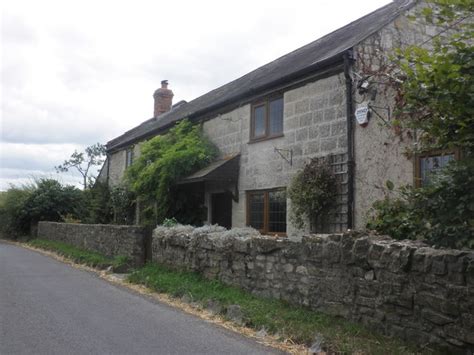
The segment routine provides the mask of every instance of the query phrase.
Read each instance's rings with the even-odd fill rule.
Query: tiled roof
[[[391,3],[325,36],[279,58],[241,77],[203,95],[187,103],[184,103],[161,115],[157,119],[152,118],[107,143],[107,147],[109,151],[128,145],[145,138],[158,133],[180,119],[196,117],[208,111],[230,103],[234,100],[257,93],[262,90],[271,88],[272,84],[280,83],[286,79],[293,78],[299,74],[303,76],[308,70],[316,71],[320,68],[321,64],[339,56],[343,53],[379,30],[415,4],[415,0],[396,0]]]

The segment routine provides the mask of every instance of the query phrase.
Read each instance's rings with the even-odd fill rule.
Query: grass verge
[[[240,289],[228,286],[216,280],[208,280],[196,273],[181,271],[176,271],[157,264],[147,264],[146,266],[131,273],[128,280],[133,283],[142,284],[156,291],[178,297],[186,295],[194,301],[204,305],[209,301],[218,302],[224,310],[231,305],[239,305],[242,311],[245,325],[258,330],[265,328],[268,333],[277,334],[283,339],[289,339],[293,342],[310,346],[318,335],[322,336],[324,340],[324,350],[331,352],[381,354],[401,354],[414,353],[420,351],[395,339],[380,335],[361,326],[339,318],[333,317],[316,312],[304,307],[290,305],[283,301],[258,297]]]
[[[26,243],[33,247],[55,252],[77,263],[97,268],[104,269],[111,266],[115,269],[121,268],[127,264],[128,258],[124,256],[119,256],[112,258],[107,257],[99,253],[86,250],[61,242],[41,239],[34,239]]]

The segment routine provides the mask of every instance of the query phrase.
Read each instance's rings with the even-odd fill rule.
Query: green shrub
[[[96,224],[106,224],[110,223],[113,219],[113,212],[110,195],[111,195],[110,190],[107,183],[100,182],[96,182],[92,188],[84,190],[83,193],[87,204],[87,208],[88,212],[86,217],[83,219],[83,223]]]
[[[173,227],[177,225],[178,223],[178,221],[174,217],[172,218],[165,218],[162,224],[162,226],[167,227]]]
[[[134,223],[135,203],[135,195],[129,190],[127,186],[123,185],[118,185],[110,189],[110,203],[111,211],[113,214],[113,219],[112,219],[115,224],[122,224],[129,225]]]
[[[337,187],[335,177],[327,160],[316,159],[311,160],[303,169],[296,174],[289,188],[288,193],[292,203],[292,213],[290,217],[298,228],[303,228],[308,219],[311,224],[315,225],[318,219],[325,217],[333,206],[335,201]]]
[[[79,222],[87,213],[86,205],[82,191],[72,186],[62,186],[58,181],[50,179],[41,179],[31,185],[20,187],[12,187],[5,192],[0,208],[1,229],[3,234],[8,237],[14,237],[29,234],[31,229],[40,221],[62,221],[66,218]]]
[[[366,227],[389,235],[396,239],[423,239],[431,245],[455,248],[474,248],[474,159],[470,158],[462,161],[452,163],[435,176],[431,184],[421,188],[405,187],[401,189],[400,197],[395,199],[385,199],[374,204],[374,215]]]
[[[26,200],[30,197],[35,188],[33,185],[27,186],[25,185],[21,187],[16,187],[12,186],[6,191],[2,193],[0,203],[0,231],[3,237],[14,238],[26,233],[19,218]]]

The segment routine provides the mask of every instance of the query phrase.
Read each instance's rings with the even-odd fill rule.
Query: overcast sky
[[[59,165],[75,151],[97,142],[104,143],[153,116],[153,93],[163,79],[168,79],[175,96],[174,101],[191,100],[297,48],[310,42],[390,2],[386,0],[278,1],[145,1],[97,1],[3,0],[1,6],[1,96],[0,190],[6,190],[9,185],[27,183],[33,178],[45,176],[59,179],[64,183],[78,184],[80,180],[77,176],[54,173],[54,166]]]

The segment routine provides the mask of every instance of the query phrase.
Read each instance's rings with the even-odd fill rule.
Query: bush
[[[113,219],[113,210],[110,197],[111,194],[108,185],[105,183],[100,182],[96,182],[92,188],[83,191],[84,197],[87,203],[87,207],[88,211],[87,216],[82,220],[84,223],[95,224],[106,224],[110,223]]]
[[[113,223],[117,224],[121,224],[130,225],[134,223],[135,203],[135,196],[126,186],[122,185],[117,185],[110,189],[110,197],[111,211],[113,214]]]
[[[29,186],[16,187],[12,186],[6,191],[1,193],[0,208],[0,231],[3,236],[9,238],[15,238],[25,233],[18,218],[21,214],[21,212],[26,200],[30,197],[35,188],[33,185]]]
[[[431,245],[455,248],[474,248],[474,159],[470,158],[462,161],[452,163],[435,176],[431,184],[421,188],[406,187],[402,188],[400,197],[396,199],[385,199],[374,204],[374,215],[366,227],[388,235],[396,239],[422,239]]]
[[[82,191],[72,186],[63,186],[55,180],[49,179],[40,179],[34,185],[20,187],[22,188],[11,187],[4,195],[0,209],[0,220],[3,222],[1,227],[3,234],[9,237],[14,237],[29,234],[32,228],[41,220],[50,221],[63,221],[65,217],[79,221],[87,214],[86,204],[83,196]]]
[[[308,219],[312,225],[316,225],[317,220],[327,215],[331,208],[333,207],[337,191],[337,186],[335,177],[327,160],[316,159],[311,160],[294,178],[288,191],[289,197],[292,203],[292,212],[291,219],[298,228],[303,228]]]

